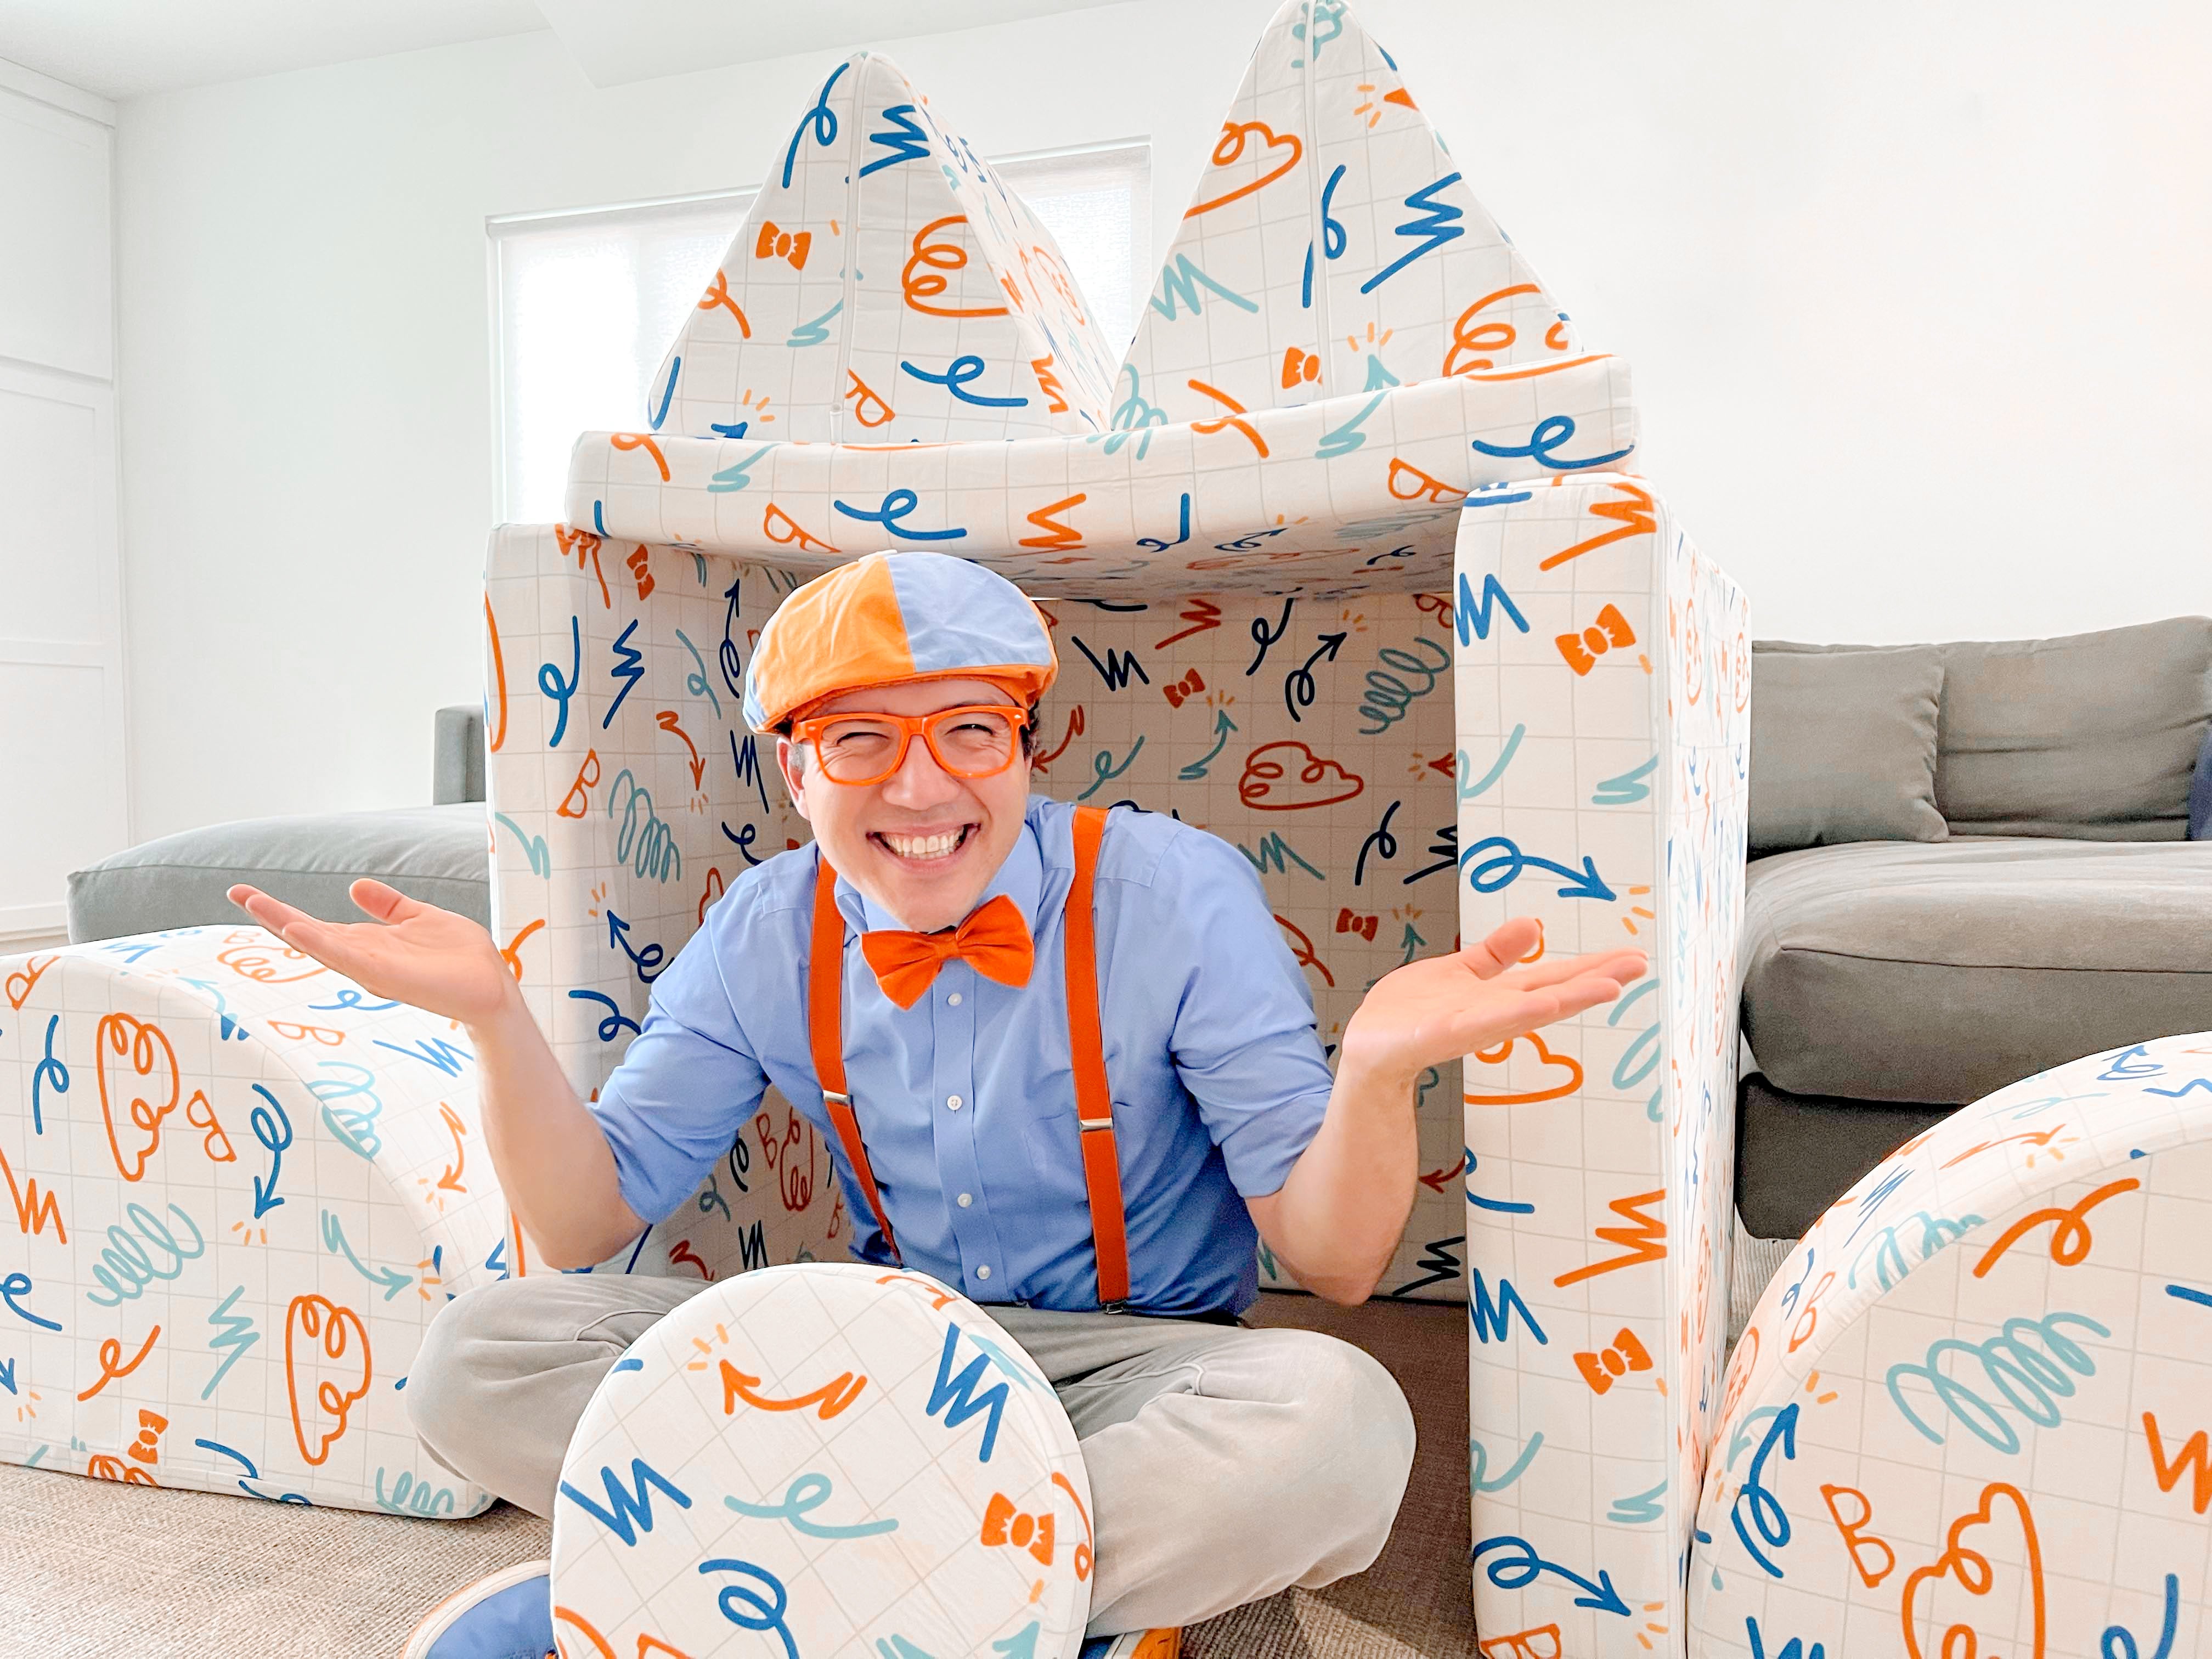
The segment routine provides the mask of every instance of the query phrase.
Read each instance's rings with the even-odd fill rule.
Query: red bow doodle
[[[1171,707],[1180,708],[1184,701],[1206,690],[1206,685],[1198,670],[1192,667],[1180,682],[1164,685],[1162,689],[1164,696]]]
[[[1376,938],[1380,919],[1376,915],[1355,914],[1346,907],[1342,907],[1336,920],[1335,931],[1340,933],[1349,933],[1358,934],[1371,942]]]
[[[994,1492],[988,1503],[981,1527],[980,1543],[992,1547],[1005,1546],[1025,1549],[1042,1565],[1049,1567],[1054,1557],[1054,1519],[1049,1512],[1034,1516],[1019,1511],[1004,1493]]]
[[[754,252],[756,259],[783,258],[795,270],[805,269],[813,238],[811,232],[803,230],[794,234],[781,230],[772,221],[764,221],[758,234]]]
[[[1630,623],[1614,605],[1608,603],[1599,612],[1595,624],[1578,632],[1559,635],[1554,641],[1563,658],[1577,676],[1587,675],[1595,665],[1596,658],[1613,649],[1627,647],[1638,642]]]

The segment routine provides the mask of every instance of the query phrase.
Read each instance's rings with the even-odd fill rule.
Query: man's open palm
[[[1486,939],[1450,955],[1412,962],[1377,981],[1345,1028],[1344,1049],[1387,1074],[1416,1077],[1426,1067],[1443,1065],[1612,1000],[1647,970],[1643,951],[1626,950],[1518,964],[1542,941],[1541,926],[1529,918],[1507,921]]]
[[[261,925],[289,945],[353,980],[377,997],[400,1001],[465,1024],[490,1018],[514,993],[514,981],[493,940],[483,927],[465,916],[414,900],[380,882],[361,878],[348,890],[355,903],[374,920],[355,924],[324,922],[249,885],[233,886],[228,895]]]

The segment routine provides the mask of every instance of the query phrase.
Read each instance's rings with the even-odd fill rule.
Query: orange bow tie
[[[862,951],[885,994],[902,1007],[912,1007],[928,989],[944,963],[953,957],[968,961],[980,974],[1008,986],[1025,985],[1033,968],[1034,947],[1030,932],[1013,901],[1003,893],[977,908],[954,929],[929,933],[894,930],[869,931],[861,936]]]

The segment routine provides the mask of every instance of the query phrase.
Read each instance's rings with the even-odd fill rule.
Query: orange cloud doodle
[[[358,1314],[316,1293],[295,1297],[288,1308],[285,1332],[285,1363],[288,1398],[295,1440],[307,1463],[319,1467],[326,1460],[332,1444],[345,1433],[350,1407],[367,1395],[371,1385],[372,1363],[366,1328]],[[326,1362],[343,1364],[343,1384],[319,1375]],[[311,1385],[310,1397],[302,1401],[302,1385]]]
[[[1210,157],[1210,164],[1216,168],[1231,166],[1243,157],[1252,135],[1259,135],[1261,147],[1258,159],[1264,166],[1271,151],[1287,147],[1288,156],[1257,178],[1224,194],[1196,203],[1183,216],[1186,219],[1206,213],[1255,192],[1293,170],[1303,155],[1303,143],[1296,134],[1277,134],[1262,122],[1225,123]]]
[[[1261,811],[1298,811],[1334,805],[1357,797],[1364,789],[1364,780],[1336,762],[1316,756],[1305,743],[1297,740],[1281,740],[1255,747],[1247,757],[1237,787],[1240,801],[1249,809]]]
[[[161,1121],[179,1105],[181,1074],[173,1047],[160,1028],[119,1012],[102,1017],[96,1029],[97,1081],[108,1140],[116,1166],[127,1182],[143,1179],[147,1163],[160,1143]],[[126,1056],[131,1074],[128,1083],[114,1079],[114,1087],[129,1087],[149,1079],[154,1085],[149,1093],[131,1092],[128,1097],[128,1121],[137,1134],[128,1137],[136,1143],[127,1155],[118,1135],[110,1068],[112,1056]]]
[[[2045,1652],[2045,1594],[2039,1537],[2027,1499],[2018,1488],[2003,1481],[1985,1486],[1977,1510],[1954,1519],[1947,1531],[1945,1552],[1934,1564],[1914,1570],[1905,1582],[1899,1607],[1905,1650],[1912,1659],[1950,1659],[1992,1651],[1990,1638],[2001,1638],[2005,1659],[2042,1659]],[[1971,1597],[1984,1598],[1993,1625],[1985,1636],[1963,1622],[1943,1626],[1936,1644],[1924,1650],[1918,1637],[1922,1617],[1918,1604],[1923,1586],[1950,1578]],[[2021,1542],[2019,1550],[2001,1543],[1991,1551],[1999,1562],[2021,1561],[2027,1583],[2009,1593],[1996,1593],[1998,1573],[1990,1556],[1966,1547],[1962,1537],[1969,1528],[1993,1525],[1999,1499],[2018,1522]],[[2023,1609],[2031,1613],[2032,1623],[2026,1648],[2018,1647],[2017,1615]]]
[[[1565,1072],[1564,1080],[1531,1091],[1500,1093],[1466,1091],[1465,1104],[1491,1106],[1537,1103],[1560,1098],[1580,1090],[1584,1079],[1583,1067],[1574,1056],[1553,1052],[1538,1034],[1529,1033],[1476,1052],[1475,1059],[1485,1065],[1504,1065],[1516,1043],[1532,1044],[1540,1066]]]

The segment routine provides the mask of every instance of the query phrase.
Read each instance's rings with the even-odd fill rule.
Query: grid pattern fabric
[[[584,1652],[720,1652],[757,1642],[805,1654],[1003,1654],[1010,1659],[1073,1659],[1088,1616],[1092,1566],[1091,1496],[1074,1431],[1050,1385],[988,1313],[928,1276],[847,1264],[772,1267],[702,1291],[655,1324],[602,1382],[570,1443],[553,1528],[552,1586],[556,1633]]]
[[[1744,599],[1641,480],[1614,475],[1576,479],[1466,508],[1454,591],[1462,932],[1477,938],[1512,915],[1541,920],[1546,952],[1644,948],[1651,972],[1610,1005],[1474,1055],[1465,1093],[1474,1593],[1479,1626],[1509,1654],[1681,1651],[1684,1562],[1724,1339],[1735,1049],[1734,964],[1744,859],[1749,658]]]
[[[2212,1032],[2094,1054],[1997,1091],[1900,1147],[1825,1212],[1766,1290],[1732,1360],[1705,1482],[1690,1584],[1693,1650],[1704,1659],[1785,1652],[2014,1653],[2071,1659],[2201,1653],[2212,1630],[2212,1456],[2208,1456],[2207,1402],[2212,1393]]]
[[[429,1460],[404,1413],[404,1381],[429,1321],[451,1297],[510,1271],[509,1218],[485,1152],[467,1040],[445,1020],[377,997],[249,926],[189,928],[0,961],[0,1163],[19,1231],[0,1237],[0,1460],[121,1481],[443,1518],[479,1514],[494,1498]]]

